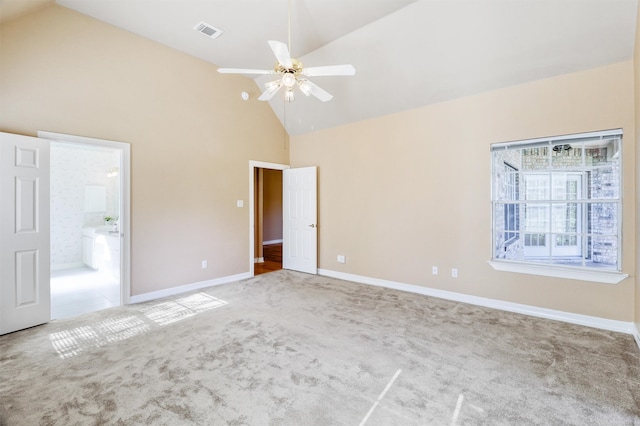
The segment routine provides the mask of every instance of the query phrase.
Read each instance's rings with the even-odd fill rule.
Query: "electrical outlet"
[[[458,276],[458,272],[457,268],[452,268],[451,272],[451,276],[454,278],[457,278]]]
[[[337,262],[342,263],[346,263],[346,257],[343,255],[337,255]]]
[[[202,260],[202,269],[206,269],[208,267],[208,263],[207,260]]]
[[[438,273],[438,267],[436,266],[432,266],[432,273],[433,275],[437,275]]]

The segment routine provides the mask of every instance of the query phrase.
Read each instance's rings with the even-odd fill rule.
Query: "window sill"
[[[487,262],[496,270],[502,271],[544,276],[595,282],[610,284],[618,284],[630,275],[615,271],[588,270],[551,265],[540,265],[528,263],[501,261],[492,260]]]

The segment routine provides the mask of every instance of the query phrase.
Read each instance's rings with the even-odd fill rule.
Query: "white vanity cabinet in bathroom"
[[[115,279],[120,280],[120,234],[117,232],[110,232],[105,236],[104,240],[97,240],[104,244],[103,254],[101,266],[102,270],[111,275]]]
[[[120,277],[120,234],[117,232],[113,232],[113,226],[107,226],[91,227],[87,226],[83,228],[83,262],[90,267],[112,275],[115,279]]]
[[[99,260],[102,254],[103,253],[98,253],[99,247],[96,247],[97,229],[96,227],[83,227],[83,262],[91,268],[95,269],[99,269]]]

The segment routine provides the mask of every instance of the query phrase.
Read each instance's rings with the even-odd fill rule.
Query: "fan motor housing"
[[[303,64],[299,61],[296,59],[291,59],[292,64],[292,68],[287,68],[278,62],[276,64],[274,68],[274,72],[281,74],[289,72],[290,73],[294,73],[296,76],[300,74],[303,68]]]

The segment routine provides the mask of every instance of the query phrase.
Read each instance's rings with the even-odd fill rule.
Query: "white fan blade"
[[[284,67],[290,70],[293,66],[289,50],[286,44],[278,41],[268,41],[268,42],[276,57],[279,63]]]
[[[247,69],[225,68],[219,68],[218,71],[219,73],[228,74],[273,74],[274,72],[275,71],[269,70]]]
[[[321,101],[326,102],[332,99],[333,97],[332,95],[321,88],[310,81],[306,80],[304,84],[307,84],[310,89],[310,93]]]
[[[302,74],[306,76],[348,76],[355,75],[356,70],[352,65],[348,64],[338,65],[303,68]]]

